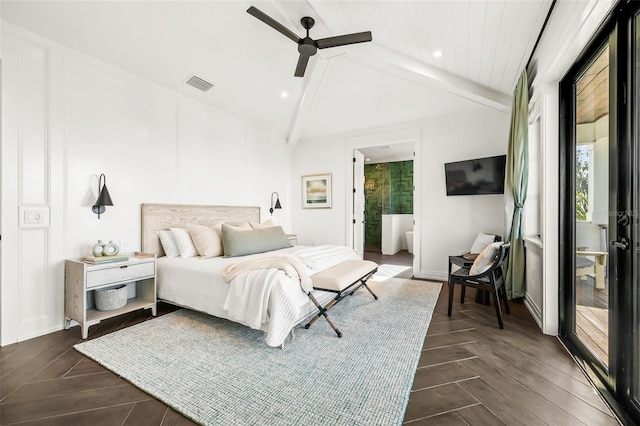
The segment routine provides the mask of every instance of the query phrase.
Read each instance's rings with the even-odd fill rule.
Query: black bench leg
[[[305,325],[305,329],[309,329],[312,324],[319,318],[323,315],[325,319],[336,333],[339,338],[342,337],[342,333],[335,325],[326,312],[334,305],[340,300],[340,295],[336,296],[331,302],[326,305],[326,307],[321,306],[312,294],[308,294],[309,297],[318,309],[319,313],[315,316]]]
[[[378,296],[366,285],[366,281],[362,281],[362,286],[364,286],[374,298],[376,300],[378,300]]]

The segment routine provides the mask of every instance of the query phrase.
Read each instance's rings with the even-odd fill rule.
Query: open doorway
[[[413,276],[420,270],[420,239],[412,237],[419,234],[419,200],[418,185],[420,172],[419,163],[419,151],[420,129],[412,129],[395,133],[375,135],[350,139],[348,151],[349,167],[354,172],[348,174],[348,190],[353,196],[348,204],[348,214],[354,219],[348,221],[347,240],[363,257],[381,264],[400,264],[412,267]],[[413,253],[409,253],[411,245]]]

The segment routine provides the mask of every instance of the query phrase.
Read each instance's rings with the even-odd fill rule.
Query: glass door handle
[[[610,244],[614,247],[621,250],[625,250],[627,249],[629,245],[628,241],[624,238],[622,238],[618,241],[611,241]]]

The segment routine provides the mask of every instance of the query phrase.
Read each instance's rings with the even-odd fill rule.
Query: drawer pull
[[[128,265],[127,265],[120,266],[120,269],[123,269],[128,268]]]

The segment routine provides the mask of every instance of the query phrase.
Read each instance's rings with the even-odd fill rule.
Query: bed
[[[223,279],[222,272],[230,265],[252,260],[275,256],[294,256],[307,259],[314,267],[307,272],[311,276],[347,260],[360,259],[355,251],[347,247],[326,245],[314,247],[293,246],[264,253],[233,257],[166,257],[157,232],[173,228],[187,228],[189,224],[215,226],[222,222],[235,224],[260,222],[260,207],[163,204],[142,204],[141,209],[141,247],[143,252],[157,255],[157,288],[159,300],[227,319],[265,332],[265,343],[270,346],[281,346],[294,327],[317,310],[301,287],[298,277],[289,275],[280,269],[258,269],[241,273],[228,282]],[[332,293],[315,290],[313,294],[323,305],[333,297]]]

